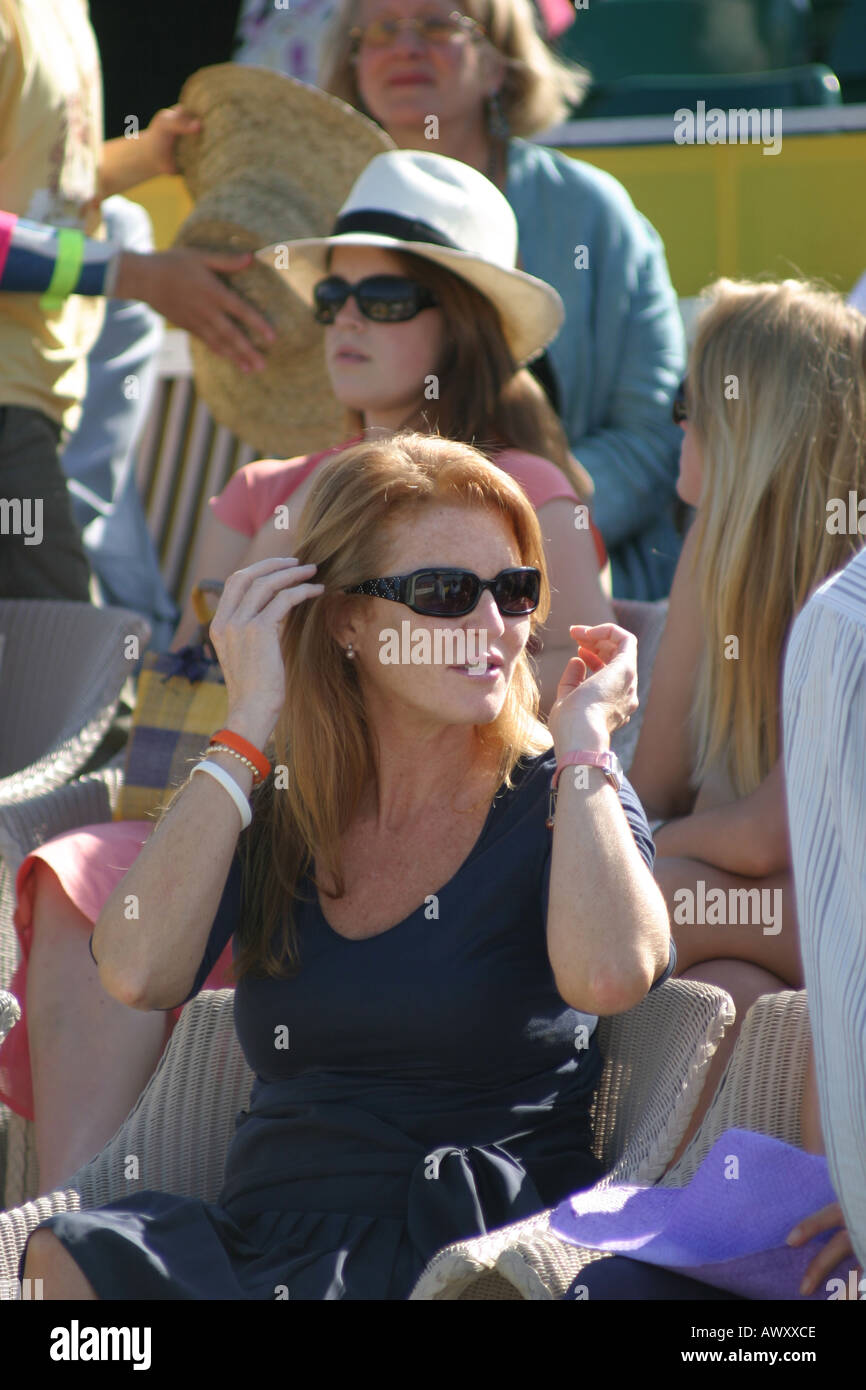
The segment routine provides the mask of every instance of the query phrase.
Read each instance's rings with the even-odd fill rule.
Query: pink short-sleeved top
[[[236,472],[219,495],[208,503],[217,519],[230,528],[252,538],[273,515],[276,508],[285,503],[295,490],[325,459],[335,455],[357,440],[327,451],[286,460],[263,460],[252,462]],[[562,471],[547,458],[509,448],[496,456],[495,463],[517,481],[523,488],[536,511],[553,499],[564,498],[577,503],[579,499]],[[607,563],[607,556],[600,532],[589,522],[601,569]]]

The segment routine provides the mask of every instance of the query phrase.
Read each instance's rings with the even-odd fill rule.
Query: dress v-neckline
[[[481,831],[468,854],[444,885],[425,896],[424,900],[402,919],[384,930],[365,937],[356,938],[348,937],[334,928],[328,920],[322,907],[320,890],[314,885],[314,903],[319,922],[330,934],[349,945],[362,945],[387,936],[410,923],[424,907],[428,896],[440,897],[472,861],[484,846],[498,809],[506,796],[501,782],[494,795]],[[516,783],[512,790],[517,790]],[[315,864],[311,866],[314,873]]]

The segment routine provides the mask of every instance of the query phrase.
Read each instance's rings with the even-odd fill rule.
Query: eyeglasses
[[[672,417],[674,424],[679,425],[687,421],[688,417],[687,402],[687,396],[688,378],[684,378],[680,383],[673,401],[672,408]]]
[[[361,594],[403,603],[415,612],[423,615],[455,618],[467,615],[476,607],[484,590],[490,589],[501,614],[505,616],[525,616],[538,608],[540,589],[540,570],[532,567],[515,567],[503,570],[493,579],[483,580],[470,571],[454,568],[423,569],[407,575],[367,580],[343,591],[348,594]]]
[[[393,18],[381,18],[364,27],[354,27],[349,32],[353,55],[357,53],[362,45],[379,48],[387,47],[394,43],[403,29],[411,29],[421,41],[431,45],[443,45],[458,41],[465,37],[483,37],[485,32],[482,26],[472,18],[455,11],[448,16],[424,15],[401,19]]]
[[[402,322],[412,319],[423,310],[436,305],[437,300],[428,288],[413,280],[402,276],[381,274],[367,277],[352,285],[340,276],[331,276],[317,283],[314,289],[314,317],[319,324],[332,325],[338,313],[350,297],[354,297],[360,311],[366,318],[376,322]]]

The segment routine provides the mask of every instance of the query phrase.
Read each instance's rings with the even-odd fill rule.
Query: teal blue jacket
[[[668,594],[681,543],[672,519],[681,432],[671,421],[671,401],[686,366],[683,328],[660,237],[634,205],[623,186],[607,172],[548,148],[514,138],[510,143],[506,194],[518,220],[522,268],[555,286],[565,303],[566,323],[547,351],[560,390],[561,412],[572,451],[594,479],[593,516],[611,556],[615,597],[656,600]]]

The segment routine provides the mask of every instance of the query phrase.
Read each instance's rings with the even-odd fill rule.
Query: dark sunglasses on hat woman
[[[525,616],[538,608],[540,588],[540,571],[532,567],[514,567],[503,570],[493,579],[483,580],[469,570],[442,567],[419,570],[407,575],[371,579],[345,589],[345,593],[377,597],[403,603],[415,612],[423,615],[453,618],[465,616],[475,608],[484,589],[491,590],[502,616]]]
[[[428,288],[407,277],[388,274],[370,275],[352,285],[338,275],[332,275],[318,282],[314,288],[314,317],[318,323],[326,325],[334,324],[337,315],[349,298],[353,296],[361,314],[375,322],[402,322],[412,319],[424,309],[435,306],[437,301]]]
[[[687,398],[688,378],[686,376],[680,383],[674,398],[672,406],[672,417],[674,424],[679,425],[687,421],[688,417],[687,402]]]

